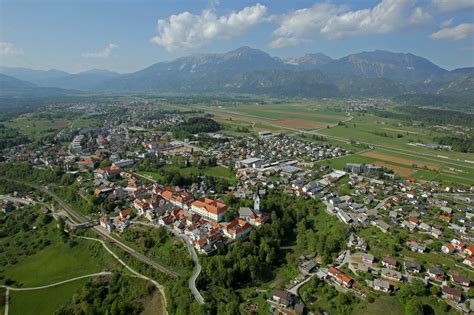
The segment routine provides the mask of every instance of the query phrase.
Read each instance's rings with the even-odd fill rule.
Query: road
[[[189,279],[188,282],[188,286],[196,300],[201,304],[204,304],[205,302],[204,298],[202,296],[196,286],[196,281],[199,276],[201,272],[202,268],[199,261],[199,258],[194,248],[189,240],[184,236],[178,233],[179,232],[172,231],[172,233],[176,236],[181,238],[184,242],[188,250],[195,265],[195,267],[194,271],[192,275]]]
[[[177,277],[178,274],[161,265],[144,255],[138,252],[111,236],[106,230],[99,226],[96,226],[90,229],[92,230],[101,236],[115,244],[118,247],[137,259],[155,269],[156,269],[173,277]],[[33,184],[15,180],[3,177],[3,179],[22,184],[40,191],[48,195],[54,199],[64,210],[67,214],[69,218],[73,223],[78,224],[82,224],[90,221],[82,215],[77,212],[73,209],[65,202],[55,194],[49,190],[43,187]]]
[[[186,236],[183,235],[178,232],[168,228],[168,230],[172,233],[177,237],[181,238],[185,244],[188,250],[195,265],[195,268],[191,276],[188,281],[188,286],[196,300],[201,304],[206,303],[196,286],[196,281],[199,276],[201,272],[202,268],[200,264],[199,258],[194,248],[191,243]],[[155,224],[137,221],[131,221],[132,224],[137,224],[154,227],[158,227]]]
[[[310,274],[308,278],[307,278],[290,289],[287,291],[289,292],[296,296],[298,296],[298,289],[303,285],[312,279],[312,277],[316,275],[316,273],[312,273],[314,274]]]
[[[80,238],[93,241],[100,242],[106,251],[107,251],[121,264],[128,270],[137,277],[145,280],[149,281],[155,285],[155,286],[160,292],[163,298],[163,306],[164,306],[161,313],[163,314],[167,314],[166,307],[166,298],[165,291],[164,287],[154,280],[136,271],[129,266],[119,257],[107,246],[103,240],[88,237],[78,236]]]
[[[44,289],[60,285],[66,283],[86,278],[100,276],[106,275],[110,275],[113,273],[109,272],[100,272],[98,273],[90,274],[73,278],[66,280],[47,285],[35,287],[19,288],[11,287],[3,285],[0,285],[0,287],[2,287],[12,291],[24,291],[37,290]]]

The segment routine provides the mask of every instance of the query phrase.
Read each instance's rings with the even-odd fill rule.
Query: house
[[[113,166],[108,167],[100,168],[96,171],[96,176],[99,178],[107,180],[119,178],[122,171],[121,168]]]
[[[281,306],[283,307],[287,307],[293,304],[293,295],[289,292],[285,290],[277,289],[273,289],[272,292],[272,300],[277,303]]]
[[[406,271],[407,272],[413,274],[417,274],[421,272],[421,264],[411,261],[404,261],[404,267]]]
[[[462,299],[462,295],[461,291],[458,290],[447,286],[442,286],[442,290],[443,296],[444,297],[448,299],[459,303]]]
[[[436,238],[438,239],[439,238],[443,235],[442,231],[438,229],[433,227],[431,230],[431,235]]]
[[[381,277],[392,281],[396,281],[398,282],[402,280],[402,275],[400,272],[390,269],[386,268],[382,268],[381,271]]]
[[[347,287],[351,287],[354,283],[354,280],[350,277],[337,268],[335,267],[330,267],[328,270],[328,274],[338,283]]]
[[[383,257],[382,262],[381,260],[382,266],[383,266],[390,269],[394,269],[396,268],[398,263],[395,259],[388,257]]]
[[[387,293],[390,292],[391,287],[390,283],[384,280],[376,279],[374,279],[373,282],[373,286],[374,290],[383,292]]]
[[[445,274],[443,270],[438,267],[432,267],[427,270],[427,273],[430,278],[434,280],[441,281],[443,281],[445,278]]]
[[[414,241],[407,241],[406,243],[407,247],[409,247],[411,251],[420,253],[424,253],[426,249],[426,246],[422,244],[420,244]]]
[[[236,218],[227,224],[223,229],[224,235],[230,238],[235,239],[240,238],[250,233],[252,229],[252,226],[247,222],[243,220]]]
[[[136,208],[139,215],[144,215],[146,210],[150,208],[150,207],[149,203],[143,200],[137,199],[135,199],[133,203],[134,207]]]
[[[126,159],[128,160],[120,160],[113,163],[112,165],[118,168],[126,168],[131,167],[134,163],[134,161],[130,159]]]
[[[179,189],[173,189],[169,188],[162,191],[160,191],[159,195],[161,195],[164,199],[177,206],[183,208],[187,209],[187,205],[194,200],[194,197],[190,194],[185,191]]]
[[[222,221],[225,213],[228,208],[228,206],[222,202],[206,198],[202,198],[191,203],[191,206],[190,210],[195,213],[200,215],[204,218],[210,220],[218,222]]]
[[[471,257],[466,257],[463,261],[463,263],[471,267],[474,267],[474,256],[469,256]]]
[[[339,210],[337,213],[337,218],[338,216],[339,220],[346,224],[348,224],[352,222],[352,218],[345,212],[343,210]],[[332,198],[331,200],[333,200]]]
[[[474,245],[471,245],[466,248],[464,250],[465,253],[470,256],[474,255]]]
[[[455,250],[455,246],[452,244],[446,244],[441,247],[441,251],[446,254],[450,254],[454,252]]]
[[[94,169],[96,167],[97,163],[97,162],[90,158],[79,161],[78,164],[80,169]]]
[[[101,216],[99,219],[100,226],[101,226],[107,230],[110,233],[113,227],[111,223],[110,217],[106,215],[105,216]]]
[[[470,287],[470,281],[469,279],[456,275],[452,274],[450,275],[452,283],[465,287]]]
[[[389,231],[390,226],[386,223],[382,221],[376,221],[375,225],[383,232],[386,233]]]
[[[131,209],[127,208],[129,209],[124,209],[119,211],[119,214],[120,218],[125,219],[129,218],[130,212],[131,214]]]

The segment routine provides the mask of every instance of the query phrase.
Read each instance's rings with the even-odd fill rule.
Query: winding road
[[[190,254],[195,266],[193,273],[188,281],[188,287],[198,303],[202,304],[206,303],[203,297],[200,293],[196,286],[196,281],[199,276],[201,272],[202,268],[200,264],[199,258],[194,248],[188,238],[178,232],[168,228],[167,230],[177,237],[182,239]],[[132,224],[136,224],[153,227],[158,227],[155,224],[137,221],[131,221]]]

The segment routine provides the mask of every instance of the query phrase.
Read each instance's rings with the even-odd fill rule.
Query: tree
[[[405,315],[423,315],[423,306],[419,298],[415,297],[410,299],[409,299],[405,306]]]
[[[440,292],[441,291],[439,286],[434,285],[434,287],[433,285],[430,289],[430,293],[435,296],[437,296]]]

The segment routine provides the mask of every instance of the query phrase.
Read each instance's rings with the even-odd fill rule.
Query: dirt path
[[[99,239],[93,238],[88,237],[78,236],[80,238],[93,241],[100,242],[105,249],[121,264],[128,270],[138,278],[140,278],[149,281],[154,284],[161,294],[163,298],[163,308],[160,313],[161,314],[168,314],[166,309],[167,309],[166,297],[164,287],[161,285],[156,281],[146,276],[141,274],[133,269],[129,266],[119,257],[105,244],[105,242]]]

